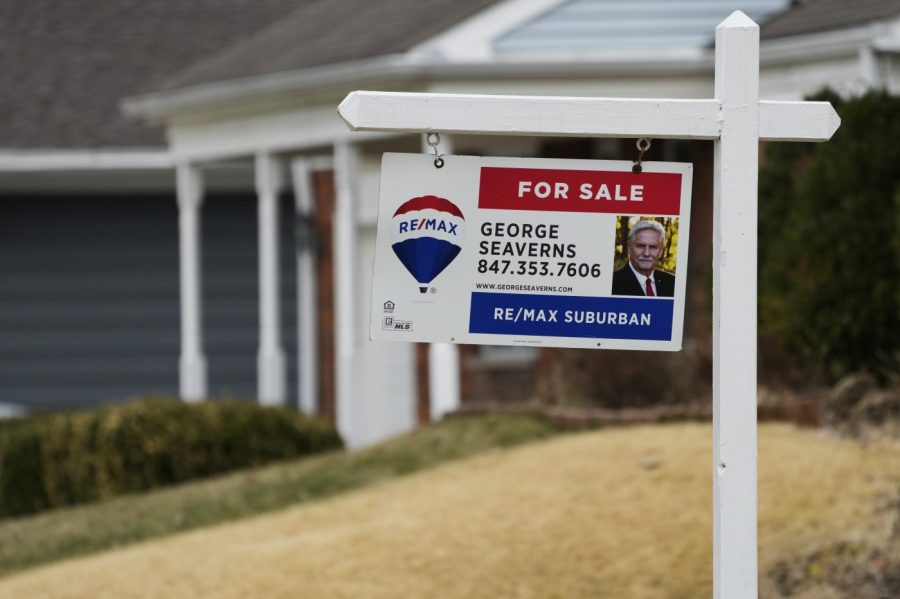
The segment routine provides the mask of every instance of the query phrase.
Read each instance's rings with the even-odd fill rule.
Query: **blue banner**
[[[626,297],[594,297],[473,292],[471,298],[469,333],[589,338],[670,341],[672,334],[674,300],[666,298]]]

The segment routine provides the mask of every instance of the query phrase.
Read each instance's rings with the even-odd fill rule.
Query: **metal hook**
[[[443,167],[445,163],[443,155],[438,153],[438,146],[440,142],[440,134],[436,132],[429,132],[426,137],[426,143],[428,146],[433,148],[434,154],[434,166],[439,169]]]
[[[651,145],[651,140],[648,138],[639,138],[636,143],[636,146],[639,152],[637,159],[632,168],[632,173],[638,174],[643,171],[641,163],[644,155]]]

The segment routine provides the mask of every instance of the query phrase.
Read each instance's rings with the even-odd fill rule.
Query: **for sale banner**
[[[387,154],[382,163],[370,331],[371,340],[413,341],[585,348],[676,350],[681,349],[688,248],[692,168],[691,164],[646,162],[636,174],[631,162],[447,156],[441,169],[428,154]]]

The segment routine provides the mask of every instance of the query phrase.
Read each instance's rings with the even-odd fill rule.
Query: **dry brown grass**
[[[711,431],[706,425],[685,424],[626,428],[566,436],[516,449],[499,451],[314,504],[25,572],[0,581],[0,597],[535,597],[691,598],[711,595]],[[874,538],[885,535],[888,512],[877,507],[900,487],[900,442],[862,445],[780,425],[763,425],[760,430],[760,557],[763,567],[776,558],[830,538]],[[658,467],[645,468],[645,460],[659,460]]]

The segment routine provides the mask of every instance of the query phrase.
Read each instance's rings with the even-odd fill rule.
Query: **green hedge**
[[[885,380],[900,374],[900,233],[900,98],[876,91],[847,101],[827,91],[815,99],[831,100],[843,122],[831,141],[819,144],[768,144],[759,182],[759,302],[760,332],[774,337],[835,380],[853,371],[870,371]]]
[[[305,417],[288,408],[265,408],[249,402],[223,401],[189,404],[173,399],[151,399],[87,411],[47,414],[7,423],[0,430],[0,517],[27,514],[50,508],[107,498],[124,493],[140,491],[277,460],[296,457],[341,447],[340,437],[331,425]]]

